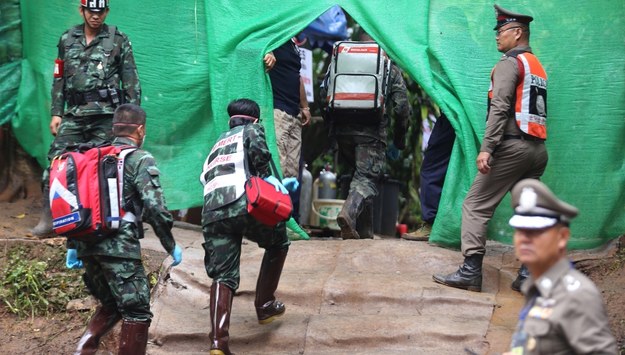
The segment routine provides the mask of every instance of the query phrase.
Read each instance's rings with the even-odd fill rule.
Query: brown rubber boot
[[[151,321],[134,321],[124,320],[122,324],[119,346],[118,355],[145,355],[146,351],[148,336],[148,331]]]
[[[33,228],[30,231],[31,234],[39,238],[46,238],[53,237],[54,235],[52,227],[52,219],[50,205],[49,191],[49,187],[44,186],[42,198],[42,205],[40,217],[38,224]]]
[[[337,222],[341,230],[341,237],[344,239],[360,239],[360,236],[356,228],[356,222],[364,207],[364,197],[357,192],[351,191],[344,203],[342,208],[337,217]]]
[[[263,259],[257,282],[256,291],[255,304],[258,320],[260,324],[266,324],[270,323],[285,313],[286,308],[284,304],[276,299],[274,294],[277,288],[288,251],[288,247],[283,249],[270,249],[266,250]]]
[[[369,199],[363,202],[364,206],[362,211],[357,220],[357,224],[356,228],[360,238],[363,239],[374,239],[373,222],[373,201]]]
[[[475,254],[465,257],[464,262],[456,272],[446,275],[436,274],[438,275],[433,275],[433,280],[438,283],[448,286],[476,292],[481,292],[482,276],[482,264],[484,255]]]
[[[228,344],[229,340],[229,327],[232,303],[233,296],[234,292],[229,287],[222,283],[218,283],[214,282],[211,286],[210,304],[211,330],[209,337],[211,341],[210,355],[231,355]]]
[[[94,354],[97,352],[100,340],[104,335],[110,331],[121,318],[121,316],[115,307],[108,307],[98,306],[95,312],[92,316],[84,333],[79,341],[77,348],[74,354],[79,355]]]

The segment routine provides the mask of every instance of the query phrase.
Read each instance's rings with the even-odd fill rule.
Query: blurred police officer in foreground
[[[128,37],[114,26],[109,26],[104,23],[109,11],[109,0],[81,0],[78,10],[85,23],[73,27],[62,34],[58,44],[58,56],[55,62],[52,92],[50,131],[55,138],[48,153],[49,160],[65,152],[68,146],[91,142],[97,145],[112,139],[111,125],[115,108],[124,103],[140,104],[140,84],[130,41]],[[52,233],[52,224],[50,212],[48,170],[43,173],[43,191],[42,212],[39,224],[30,231],[34,235],[44,237]]]
[[[512,204],[515,214],[510,220],[510,225],[515,228],[514,241],[516,257],[529,268],[530,275],[521,287],[526,299],[525,305],[521,311],[512,341],[510,354],[617,354],[616,341],[610,330],[601,294],[591,280],[574,268],[566,256],[567,243],[570,236],[569,222],[578,214],[578,209],[558,199],[542,182],[532,179],[526,179],[519,182],[512,190]]]

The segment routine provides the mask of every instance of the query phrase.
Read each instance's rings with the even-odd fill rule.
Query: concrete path
[[[377,238],[373,240],[318,240],[292,242],[277,295],[287,306],[287,313],[276,322],[262,326],[257,323],[253,303],[257,275],[263,253],[254,243],[245,242],[241,259],[241,285],[234,298],[230,332],[230,349],[238,354],[485,354],[506,351],[522,300],[521,295],[508,289],[518,266],[508,245],[489,245],[482,293],[463,291],[436,284],[430,279],[433,273],[454,271],[462,261],[460,253],[419,242]],[[170,277],[160,283],[153,297],[154,318],[150,330],[149,354],[204,354],[209,352],[209,290],[211,281],[206,274],[203,264],[202,234],[199,229],[175,228],[174,235],[184,250],[182,265],[171,269]],[[162,250],[157,238],[150,231],[142,242],[144,248]],[[169,257],[163,266],[172,263]]]

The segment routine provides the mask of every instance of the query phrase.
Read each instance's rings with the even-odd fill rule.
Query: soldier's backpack
[[[390,74],[391,62],[386,56],[383,49],[375,42],[363,42],[341,41],[335,43],[326,84],[327,96],[327,112],[330,119],[343,122],[350,122],[368,124],[374,124],[380,121],[384,112],[385,97],[387,93],[388,79]]]
[[[50,202],[54,233],[73,239],[87,241],[97,241],[115,232],[120,226],[122,219],[134,222],[136,217],[131,213],[124,210],[122,197],[123,187],[123,173],[125,157],[137,148],[132,146],[116,146],[109,145],[100,147],[81,146],[75,151],[67,152],[53,159],[50,168]]]

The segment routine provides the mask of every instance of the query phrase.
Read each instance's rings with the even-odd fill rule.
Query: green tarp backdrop
[[[339,4],[384,47],[392,58],[423,87],[448,116],[458,134],[434,231],[431,241],[448,246],[459,246],[462,201],[476,172],[475,159],[485,126],[486,98],[490,70],[499,58],[493,32],[494,18],[493,1],[475,0],[438,1],[434,0],[317,0],[313,1],[293,0],[177,0],[127,1],[111,0],[111,9],[107,23],[116,25],[131,38],[143,89],[142,102],[149,119],[146,147],[156,157],[163,174],[162,181],[170,210],[202,205],[202,190],[198,179],[203,161],[218,134],[227,128],[226,104],[233,98],[248,97],[259,101],[271,146],[274,142],[270,82],[261,61],[263,55],[295,34],[334,4]],[[625,233],[625,7],[623,0],[554,1],[502,0],[500,6],[534,15],[530,43],[547,70],[549,78],[548,147],[550,158],[543,180],[561,197],[580,208],[581,215],[573,224],[573,248],[592,248]],[[16,114],[12,119],[12,125],[23,147],[43,164],[52,137],[48,131],[51,79],[58,38],[65,29],[83,21],[78,12],[79,0],[21,0],[23,55]],[[511,213],[507,196],[489,225],[489,238],[507,243],[511,241],[512,229],[506,225]],[[2,79],[0,109],[13,99],[14,81]],[[3,63],[3,79],[10,72]]]

